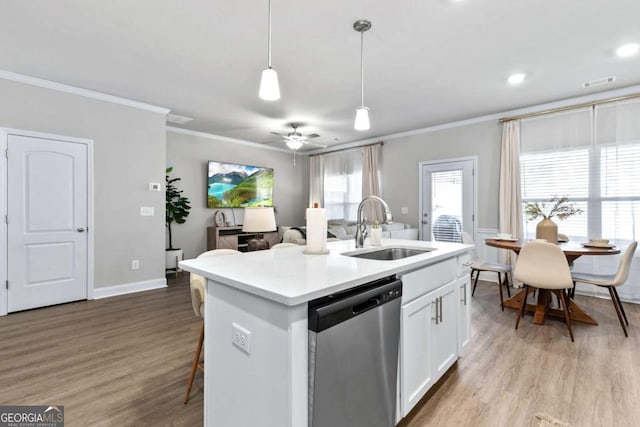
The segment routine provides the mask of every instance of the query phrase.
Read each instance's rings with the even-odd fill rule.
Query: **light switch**
[[[140,207],[140,216],[154,216],[154,207]]]
[[[161,191],[161,184],[159,183],[149,183],[148,187],[149,191]]]
[[[401,214],[408,214],[408,207],[401,207]]]

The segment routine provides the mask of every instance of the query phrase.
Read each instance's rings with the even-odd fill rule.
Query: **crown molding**
[[[508,116],[514,116],[531,113],[539,111],[558,108],[600,100],[606,98],[624,96],[640,92],[640,84],[623,88],[589,94],[577,97],[526,107],[478,117],[403,132],[385,135],[352,142],[334,146],[324,149],[319,149],[307,152],[307,154],[318,154],[329,153],[333,151],[359,147],[374,142],[381,141],[385,142],[410,136],[423,134],[495,120]]]
[[[0,69],[0,78],[53,90],[103,101],[115,104],[122,105],[138,109],[166,115],[171,111],[170,109],[145,103],[103,93],[87,89],[80,88],[73,86],[48,80],[33,77]]]
[[[222,136],[217,135],[204,132],[180,128],[172,126],[166,126],[166,131],[171,132],[194,136],[224,142],[234,143],[236,144],[250,146],[250,147],[280,152],[292,154],[292,150],[269,146],[264,144]],[[297,155],[302,155],[304,154],[298,151]],[[304,153],[305,156],[308,153]]]

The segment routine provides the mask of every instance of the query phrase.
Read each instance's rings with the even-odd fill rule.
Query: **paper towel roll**
[[[307,246],[306,251],[310,253],[325,253],[327,245],[327,221],[326,210],[322,208],[306,208],[306,244]]]

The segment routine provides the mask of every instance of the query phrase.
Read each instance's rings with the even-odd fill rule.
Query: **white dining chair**
[[[567,290],[573,288],[573,282],[567,259],[562,250],[557,245],[543,241],[532,241],[524,245],[519,253],[514,271],[514,279],[523,283],[525,287],[524,295],[514,329],[518,329],[520,320],[524,315],[527,299],[530,289],[534,288],[545,289],[556,295],[560,299],[571,340],[574,343],[571,318],[569,314]]]
[[[616,287],[624,284],[628,279],[633,257],[637,247],[637,242],[633,241],[627,248],[624,253],[616,273],[609,275],[604,275],[576,272],[572,273],[572,278],[575,286],[576,282],[591,284],[597,286],[603,287],[608,289],[621,326],[622,326],[625,336],[628,337],[628,332],[625,324],[629,325],[628,320],[617,291]]]
[[[202,319],[199,338],[192,365],[185,394],[184,403],[187,404],[189,400],[190,394],[197,369],[204,372],[204,365],[200,363],[200,359],[204,338],[204,310],[205,278],[194,273],[190,273],[190,286],[192,307],[196,316]],[[241,254],[241,252],[230,249],[217,249],[209,251],[203,253],[196,258],[200,259],[215,256],[224,255]]]
[[[504,311],[503,291],[501,286],[506,285],[508,297],[510,297],[510,283],[509,276],[511,276],[512,269],[510,265],[495,263],[488,263],[477,259],[474,259],[470,267],[471,269],[470,280],[473,281],[472,296],[474,295],[476,288],[480,272],[484,271],[487,272],[495,272],[498,276],[498,285],[500,297],[501,310]],[[466,244],[474,244],[473,239],[469,233],[463,232],[461,235],[462,242]],[[474,252],[474,258],[475,258],[475,250]]]

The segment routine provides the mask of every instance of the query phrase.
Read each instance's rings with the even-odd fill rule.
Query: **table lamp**
[[[252,207],[244,209],[244,219],[242,228],[242,232],[257,233],[255,238],[248,240],[248,251],[254,251],[258,250],[269,249],[270,245],[264,238],[263,232],[273,231],[277,230],[274,211],[273,207]]]

